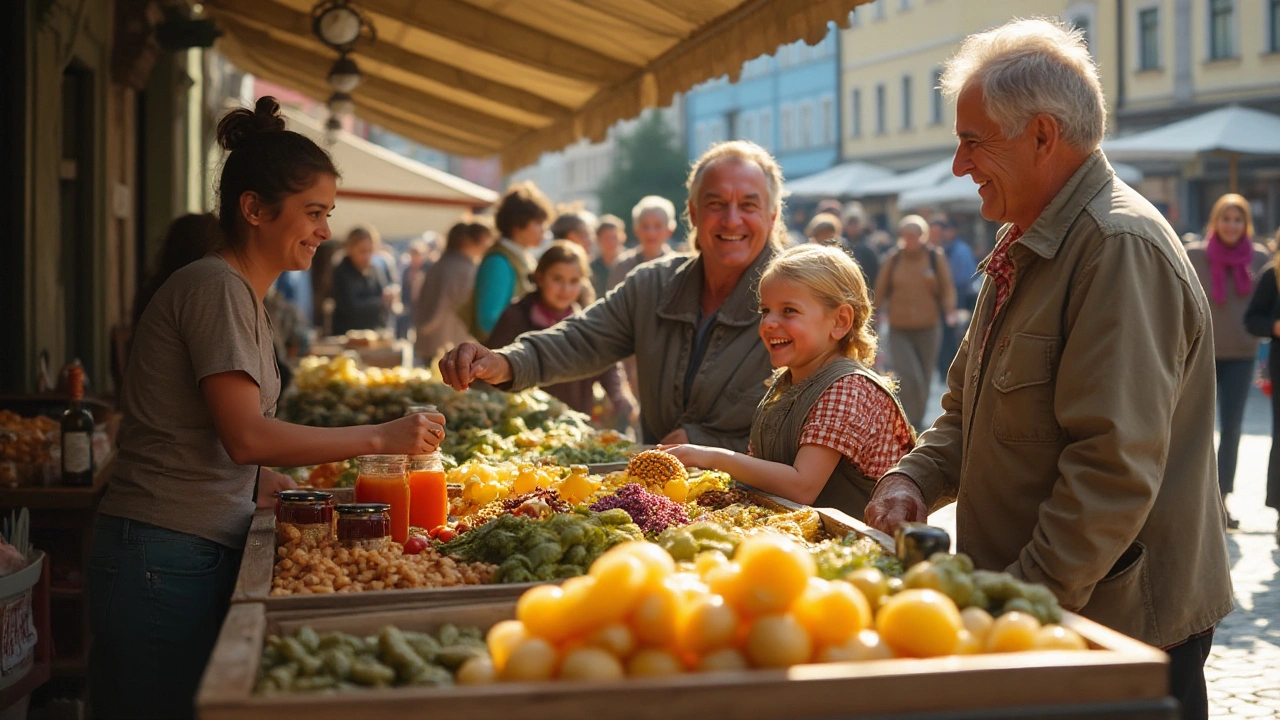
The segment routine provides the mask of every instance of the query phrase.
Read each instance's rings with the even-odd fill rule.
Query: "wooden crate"
[[[255,514],[245,548],[232,599],[232,603],[265,602],[274,611],[403,607],[433,607],[513,600],[535,583],[472,585],[430,589],[390,590],[314,595],[270,596],[275,555],[274,515],[271,510],[261,509]],[[843,537],[851,532],[876,538],[892,553],[892,540],[862,523],[835,510],[817,509],[828,533],[834,537]],[[752,503],[782,512],[805,508],[782,498],[749,488],[744,488]]]
[[[1167,655],[1071,613],[1063,622],[1089,640],[1093,652],[1046,652],[798,666],[785,670],[759,670],[709,675],[698,674],[594,684],[581,682],[507,683],[473,687],[380,689],[329,695],[254,696],[252,692],[265,636],[292,632],[306,624],[319,631],[340,630],[360,635],[374,634],[387,623],[408,630],[433,631],[446,622],[484,628],[514,616],[514,602],[464,607],[367,611],[342,615],[273,611],[263,604],[235,604],[224,624],[198,694],[197,710],[200,720],[261,720],[290,717],[324,720],[433,716],[464,720],[507,720],[511,718],[604,718],[631,720],[706,720],[717,717],[738,720],[779,720],[783,718],[882,716],[899,713],[957,713],[1014,708],[1041,708],[1086,703],[1157,703],[1168,693]]]

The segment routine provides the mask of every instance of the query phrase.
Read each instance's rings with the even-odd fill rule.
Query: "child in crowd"
[[[486,341],[488,348],[501,348],[511,343],[521,334],[550,327],[579,311],[578,298],[590,275],[586,253],[578,244],[567,240],[559,240],[552,243],[542,255],[533,274],[535,289],[503,312]],[[600,382],[618,418],[625,421],[631,418],[633,405],[623,388],[620,366],[616,364],[599,376],[547,386],[543,389],[579,412],[592,414],[594,402],[594,383]]]
[[[852,259],[836,248],[808,243],[782,252],[766,267],[760,282],[760,338],[767,346],[773,367],[778,368],[752,422],[750,456],[710,446],[680,445],[665,448],[688,465],[725,471],[747,484],[803,504],[834,507],[860,520],[877,480],[914,447],[915,435],[889,383],[871,369],[877,342],[869,323],[871,306],[864,277]]]

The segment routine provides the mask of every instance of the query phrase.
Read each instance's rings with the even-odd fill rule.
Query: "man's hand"
[[[262,508],[274,507],[276,500],[275,495],[277,491],[297,489],[297,484],[287,475],[262,467],[260,471],[258,486],[257,507]]]
[[[1273,337],[1280,338],[1280,319],[1273,324]]]
[[[458,391],[466,390],[473,381],[480,380],[496,385],[508,382],[512,379],[512,370],[508,360],[477,343],[469,342],[460,345],[445,355],[438,364],[442,381]]]
[[[661,445],[677,445],[689,443],[689,438],[686,431],[682,428],[677,428],[666,435],[660,442]]]
[[[899,525],[909,522],[927,522],[928,512],[922,493],[914,481],[906,474],[896,473],[887,476],[879,482],[864,512],[864,520],[870,526],[892,536]]]

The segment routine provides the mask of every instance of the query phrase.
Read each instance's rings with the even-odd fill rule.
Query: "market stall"
[[[923,526],[891,539],[834,510],[807,507],[737,484],[725,473],[684,467],[673,455],[620,442],[610,448],[584,419],[539,394],[454,393],[428,377],[387,377],[339,362],[315,366],[283,410],[313,424],[353,423],[352,405],[368,420],[411,403],[429,402],[443,410],[456,437],[428,484],[416,485],[411,460],[384,456],[294,471],[306,486],[255,515],[230,611],[203,680],[197,704],[200,718],[392,717],[422,708],[464,718],[599,716],[685,718],[706,715],[741,718],[832,717],[950,718],[1008,716],[1173,718],[1165,654],[1059,609],[1050,591],[1001,573],[977,571],[964,555],[948,555],[949,538]],[[602,473],[583,463],[604,452],[624,458],[622,469]],[[420,499],[431,497],[433,521],[415,514]],[[319,398],[326,393],[355,400],[332,408]]]

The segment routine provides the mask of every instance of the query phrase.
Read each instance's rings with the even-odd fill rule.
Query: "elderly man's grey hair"
[[[1091,152],[1099,147],[1105,131],[1106,117],[1105,100],[1095,63],[1089,52],[1082,32],[1055,19],[1035,18],[1014,20],[999,27],[967,37],[957,54],[948,61],[941,79],[942,90],[953,99],[975,82],[982,88],[985,109],[1007,138],[1019,137],[1034,116],[1045,113],[1057,120],[1064,141],[1080,150]]]
[[[909,228],[916,230],[917,234],[922,238],[927,236],[929,231],[929,226],[923,217],[917,214],[909,214],[900,220],[898,226],[899,231]]]
[[[633,225],[638,224],[641,217],[647,212],[655,211],[663,214],[669,229],[674,230],[676,226],[676,211],[673,203],[665,197],[654,195],[650,195],[642,198],[632,209],[632,217]]]

